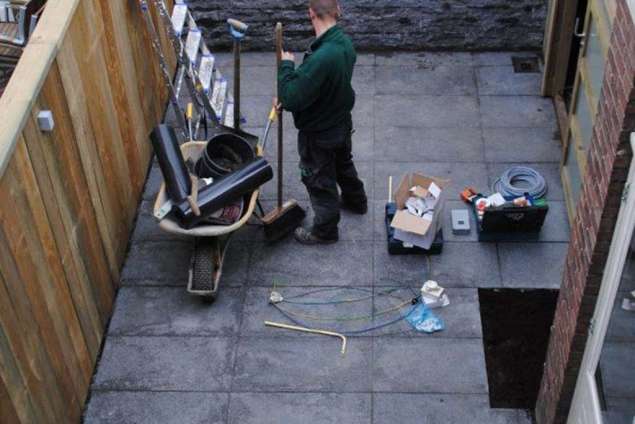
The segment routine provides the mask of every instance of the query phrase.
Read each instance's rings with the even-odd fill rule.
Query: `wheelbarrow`
[[[240,218],[231,225],[203,225],[188,229],[183,228],[167,213],[171,207],[166,193],[165,183],[162,184],[154,204],[154,215],[159,221],[159,226],[162,230],[172,234],[195,237],[195,248],[191,259],[188,278],[187,291],[191,294],[213,299],[217,294],[223,270],[223,264],[232,234],[244,226],[254,214],[258,203],[259,189],[243,197],[243,209]],[[180,146],[184,159],[196,162],[201,157],[207,142],[192,141],[184,143]],[[262,156],[262,150],[257,153]]]

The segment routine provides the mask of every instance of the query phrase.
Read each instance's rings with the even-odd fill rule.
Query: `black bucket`
[[[196,165],[196,172],[199,177],[204,178],[217,178],[231,173],[243,167],[254,160],[256,155],[254,150],[249,142],[243,138],[235,134],[225,133],[213,137],[207,144],[203,154]]]

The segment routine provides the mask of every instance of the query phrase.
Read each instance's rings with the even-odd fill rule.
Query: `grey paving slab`
[[[449,184],[446,188],[447,199],[459,199],[459,194],[466,186],[483,187],[484,189],[488,187],[488,167],[483,163],[469,163],[469,164],[454,162],[398,162],[376,161],[375,164],[374,182],[375,190],[375,199],[380,200],[388,199],[388,184],[389,176],[393,176],[393,187],[396,189],[404,175],[410,172],[414,172],[450,180]]]
[[[416,338],[402,338],[382,337],[374,339],[373,390],[377,392],[447,393],[460,394],[486,394],[488,390],[482,341],[478,339]]]
[[[501,266],[502,282],[504,287],[525,288],[541,288],[556,289],[560,288],[568,244],[564,243],[503,243],[498,246]]]
[[[369,127],[374,126],[375,122],[376,105],[374,100],[375,96],[371,94],[360,94],[362,93],[356,95],[354,108],[352,113],[353,123],[354,127]]]
[[[418,255],[389,255],[386,242],[378,241],[374,243],[373,258],[373,266],[376,286],[402,286],[419,285],[431,277],[429,262],[426,256]]]
[[[143,197],[144,200],[148,200],[154,202],[159,191],[161,185],[163,181],[163,177],[159,167],[157,163],[153,162],[148,174],[142,198]]]
[[[405,320],[377,331],[372,334],[379,336],[391,335],[396,336],[426,338],[482,338],[482,331],[477,289],[447,289],[447,293],[451,303],[447,307],[433,310],[433,313],[440,317],[445,323],[445,330],[431,335],[418,332]],[[381,314],[382,311],[386,311],[403,303],[401,302],[420,294],[418,286],[410,289],[399,288],[396,292],[386,293],[387,288],[375,288],[374,308],[376,316],[375,325],[386,323],[405,315],[411,310],[410,306],[402,308],[399,312],[392,312],[388,314]]]
[[[519,411],[504,409],[490,409],[488,395],[437,395],[378,393],[373,394],[374,399],[373,422],[377,424],[419,424],[424,423],[428,424],[457,423],[484,424],[506,424],[531,423],[531,420],[521,418]]]
[[[613,342],[629,342],[633,344],[630,346],[635,346],[635,328],[633,325],[633,313],[625,310],[621,308],[622,303],[625,298],[633,299],[629,292],[623,291],[618,291],[611,315],[607,331],[606,340]]]
[[[564,201],[564,194],[562,186],[562,182],[560,176],[560,165],[557,163],[535,163],[531,162],[527,163],[510,162],[508,163],[492,163],[488,164],[488,172],[489,176],[488,180],[487,187],[491,187],[495,180],[505,171],[511,167],[517,165],[527,166],[532,168],[539,172],[546,180],[548,187],[548,192],[546,197],[548,201]]]
[[[343,393],[232,393],[229,416],[229,424],[308,424],[330,424],[335,423],[358,424],[371,424],[371,394]]]
[[[371,341],[367,338],[357,338],[349,341],[345,355],[340,354],[341,342],[338,338],[297,338],[280,337],[276,338],[241,338],[238,346],[233,384],[233,391],[277,392],[282,391],[323,391],[334,392],[371,391]]]
[[[476,128],[480,127],[479,116],[479,109],[477,99],[472,96],[454,96],[394,95],[375,95],[375,127],[402,126],[411,126],[433,128],[452,128],[461,127]]]
[[[480,130],[471,128],[429,128],[381,126],[375,129],[375,156],[377,160],[413,161],[431,162],[435,161],[454,162],[482,162],[484,158],[484,149]]]
[[[244,52],[241,56],[241,64],[243,68],[255,66],[257,67],[264,66],[276,67],[276,57],[275,52],[271,51],[272,52]],[[214,54],[217,66],[224,74],[234,69],[234,57],[232,52],[215,52]]]
[[[470,53],[456,53],[434,52],[418,52],[414,53],[402,52],[382,52],[376,54],[376,66],[407,66],[418,65],[432,69],[441,66],[472,66],[473,62],[472,57]]]
[[[353,242],[341,241],[335,244],[326,246],[302,246],[293,239],[289,239],[274,245],[259,244],[254,246],[255,251],[251,262],[249,279],[250,283],[268,287],[276,280],[283,284],[301,286],[362,286],[372,284],[372,242]]]
[[[515,73],[513,66],[509,66],[481,67],[476,69],[478,80],[478,91],[480,95],[532,95],[537,96],[541,94],[542,73]]]
[[[551,128],[485,128],[483,131],[483,137],[485,145],[485,158],[489,162],[560,162],[562,154],[562,147],[560,144],[558,134]]]
[[[188,294],[183,288],[164,287],[160,288],[146,287],[123,287],[119,291],[115,305],[115,310],[109,328],[109,335],[144,336],[198,336],[231,335],[237,333],[240,320],[243,299],[241,290],[234,288],[223,288],[215,301],[211,302],[195,298]]]
[[[526,52],[492,52],[472,53],[474,65],[478,67],[485,66],[512,66],[512,56],[527,57],[541,57],[536,52],[528,51]]]
[[[441,286],[448,287],[501,287],[501,280],[495,244],[475,243],[445,242],[442,255],[431,256],[431,269],[430,278],[437,281]]]
[[[277,74],[275,64],[271,65],[255,66],[243,66],[241,72],[241,81],[240,85],[242,96],[257,95],[266,95],[271,97],[276,94]],[[223,76],[229,81],[229,89],[233,94],[233,66],[222,70]]]
[[[623,398],[607,397],[606,401],[607,407],[607,411],[603,411],[603,418],[605,422],[617,424],[632,424],[632,420],[635,415],[635,403],[633,398]]]
[[[230,385],[234,346],[231,338],[187,337],[108,337],[94,381],[93,387],[98,390],[205,391],[227,391]]]
[[[535,96],[488,96],[482,95],[480,98],[480,107],[482,124],[483,128],[507,128],[511,127],[516,128],[527,128],[544,127],[556,130],[557,126],[556,119],[551,99]]]
[[[225,422],[229,404],[229,395],[222,393],[192,393],[170,392],[129,392],[123,391],[109,392],[97,391],[92,394],[86,413],[84,422],[88,424],[96,423],[121,424],[127,423],[146,424],[180,424],[184,423],[199,424],[220,424]]]
[[[357,95],[364,94],[375,94],[376,92],[375,77],[376,79],[376,70],[375,66],[365,66],[357,65],[354,70],[352,84],[353,88]]]
[[[359,288],[343,288],[277,287],[276,291],[289,300],[278,305],[285,313],[311,327],[329,328],[330,330],[348,332],[372,327],[372,299],[373,291],[371,287]],[[286,337],[321,338],[319,336],[298,332],[289,332],[265,326],[264,321],[273,321],[294,325],[291,321],[277,309],[268,302],[273,287],[266,288],[251,288],[247,290],[241,328],[241,336],[266,336],[271,337],[284,335]],[[291,302],[318,302],[341,301],[345,299],[361,301],[332,304],[299,304]],[[341,321],[345,319],[350,319],[350,321]]]
[[[601,370],[603,387],[605,396],[616,398],[630,398],[635,400],[635,369],[632,365],[632,361],[635,354],[635,343],[629,342],[620,343],[610,342],[606,342],[603,347],[599,366]]]
[[[568,242],[570,238],[570,231],[568,214],[565,202],[553,201],[548,202],[549,207],[549,211],[544,223],[539,240],[549,242]]]
[[[160,241],[156,242],[140,242],[132,244],[121,275],[122,280],[128,282],[132,280],[170,281],[179,280],[187,281],[187,277],[193,245],[192,241]]]
[[[442,96],[472,96],[476,94],[476,85],[472,68],[464,65],[443,65],[431,67],[424,65],[408,66],[380,66],[376,68],[376,85],[378,94],[416,94]]]

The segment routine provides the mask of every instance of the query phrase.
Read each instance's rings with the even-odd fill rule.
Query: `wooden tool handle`
[[[282,23],[279,22],[276,24],[275,31],[276,55],[277,59],[277,65],[279,66],[281,62],[283,46],[283,28]]]
[[[283,199],[283,137],[284,139],[283,130],[283,111],[281,107],[278,116],[278,142],[277,187],[277,206],[279,210],[282,209]],[[278,22],[275,29],[276,56],[277,62],[277,68],[279,73],[280,65],[282,60],[283,42],[283,28],[282,23]],[[278,86],[278,80],[276,77],[276,87]],[[276,89],[276,94],[279,95],[279,90]]]

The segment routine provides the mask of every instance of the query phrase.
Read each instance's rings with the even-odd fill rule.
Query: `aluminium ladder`
[[[172,13],[169,13],[164,0],[139,0],[152,41],[153,49],[160,62],[163,78],[169,91],[170,102],[177,116],[177,123],[184,135],[188,135],[188,124],[185,119],[184,101],[181,101],[184,82],[196,114],[195,127],[188,137],[196,139],[202,123],[207,129],[207,123],[211,122],[214,126],[234,127],[233,105],[234,100],[228,90],[228,82],[218,68],[215,58],[202,38],[202,34],[187,5],[183,0],[176,0]],[[172,80],[168,64],[163,52],[158,34],[148,8],[148,1],[153,3],[165,28],[176,55],[177,61],[176,78]]]

